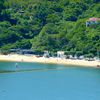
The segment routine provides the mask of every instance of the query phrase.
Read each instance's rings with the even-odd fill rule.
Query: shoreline
[[[0,55],[0,61],[15,62],[29,62],[33,63],[31,62],[35,63],[39,63],[54,64],[69,65],[78,66],[91,67],[100,68],[96,66],[99,65],[100,67],[100,61],[92,61],[80,60],[76,59],[76,60],[71,59],[57,58],[50,57],[50,58],[41,57],[37,57],[34,55],[30,55],[32,56],[28,55],[29,56],[26,55],[11,54],[9,55]]]

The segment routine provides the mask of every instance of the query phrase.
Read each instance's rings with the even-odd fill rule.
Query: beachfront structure
[[[100,21],[100,18],[98,18],[92,17],[94,18],[89,18],[86,22],[86,27],[90,27],[88,26],[96,24]]]
[[[50,51],[44,51],[43,57],[50,57],[49,52]]]
[[[84,56],[80,56],[78,59],[82,60],[83,58],[84,60]]]
[[[73,55],[69,55],[69,59],[73,59],[74,58]]]
[[[10,51],[11,53],[24,54],[35,54],[35,52],[33,50],[29,49],[11,49]]]
[[[60,58],[65,58],[65,52],[63,51],[58,51],[57,53],[57,57]]]

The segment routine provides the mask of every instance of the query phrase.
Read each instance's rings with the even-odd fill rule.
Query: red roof
[[[95,21],[100,20],[100,18],[89,18],[89,21]]]

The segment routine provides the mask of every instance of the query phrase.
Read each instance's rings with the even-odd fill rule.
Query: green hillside
[[[32,49],[35,51],[42,51],[47,50],[52,51],[63,50],[67,52],[75,53],[79,52],[83,54],[91,54],[96,55],[98,50],[100,50],[100,24],[99,20],[98,23],[90,25],[89,27],[86,27],[86,20],[93,17],[98,18],[100,18],[100,0],[0,0],[0,50],[3,51],[8,51],[11,49]]]

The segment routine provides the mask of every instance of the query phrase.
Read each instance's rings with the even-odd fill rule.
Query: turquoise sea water
[[[75,67],[69,66],[60,65],[52,64],[46,64],[28,63],[18,63],[18,67],[16,69],[15,64],[15,62],[0,62],[0,100],[100,100],[100,69],[92,68],[88,68],[73,66]]]

